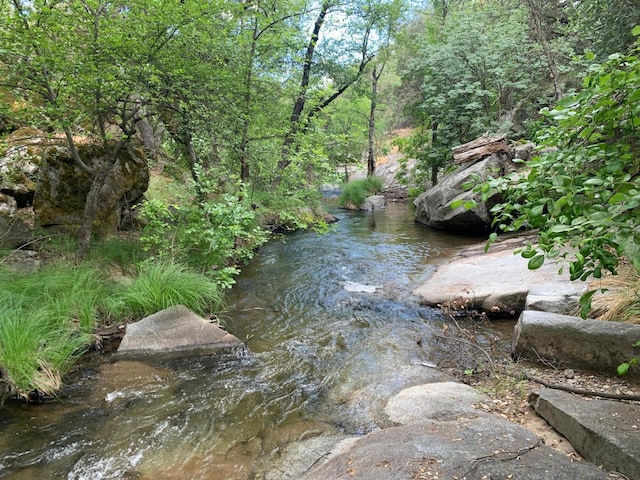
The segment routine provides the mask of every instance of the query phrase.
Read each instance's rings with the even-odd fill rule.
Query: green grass
[[[367,197],[380,192],[383,188],[382,180],[379,177],[372,176],[352,181],[347,183],[343,186],[341,194],[338,201],[341,206],[345,206],[349,203],[358,206],[362,205],[365,201]]]
[[[180,264],[163,262],[159,263],[145,262],[140,266],[137,277],[118,297],[120,305],[120,315],[137,318],[141,318],[174,305],[183,305],[200,315],[204,315],[214,312],[221,307],[223,300],[223,289],[220,284],[205,275],[197,273]]]
[[[31,392],[38,391],[47,395],[54,395],[60,389],[65,372],[91,344],[96,326],[102,322],[136,320],[171,306],[180,304],[203,316],[215,312],[222,306],[224,287],[213,278],[193,272],[183,265],[145,262],[136,269],[137,276],[126,282],[113,281],[97,267],[102,263],[109,263],[115,256],[126,263],[135,259],[135,249],[116,255],[112,253],[97,260],[79,265],[63,260],[57,261],[33,273],[18,273],[0,264],[0,381],[8,383],[11,395],[27,398]]]

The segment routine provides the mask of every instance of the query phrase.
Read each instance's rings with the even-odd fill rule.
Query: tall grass
[[[195,312],[202,315],[216,311],[223,303],[223,288],[219,283],[204,275],[195,272],[180,264],[164,262],[157,263],[145,262],[139,268],[137,277],[118,297],[120,305],[119,312],[121,316],[140,318],[151,314],[174,305],[183,305]]]
[[[378,177],[374,176],[370,176],[352,181],[347,183],[343,186],[341,194],[338,201],[341,206],[345,206],[350,203],[356,206],[362,205],[365,201],[367,197],[380,192],[383,188],[382,180]]]
[[[0,381],[9,385],[10,394],[27,398],[31,392],[36,391],[52,396],[60,389],[65,372],[90,345],[97,325],[103,322],[136,320],[171,306],[181,304],[203,316],[216,311],[222,306],[224,285],[220,280],[196,273],[179,264],[143,262],[137,269],[132,264],[138,253],[137,247],[121,248],[115,243],[103,246],[103,254],[96,250],[91,262],[79,265],[64,260],[56,261],[34,273],[19,273],[0,263]],[[136,276],[127,282],[115,281],[100,270],[113,261],[130,266]]]

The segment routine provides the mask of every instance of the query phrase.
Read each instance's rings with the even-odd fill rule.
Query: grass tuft
[[[145,262],[139,267],[138,276],[119,297],[121,314],[139,318],[147,316],[169,307],[177,305],[183,305],[201,315],[207,315],[216,311],[223,303],[223,288],[219,283],[204,275],[194,272],[182,264],[164,262],[158,263]]]
[[[338,201],[341,206],[345,206],[350,203],[356,206],[362,205],[365,201],[367,197],[380,192],[383,188],[382,180],[378,177],[372,176],[368,176],[368,177],[352,181],[347,183],[343,186],[341,194]]]

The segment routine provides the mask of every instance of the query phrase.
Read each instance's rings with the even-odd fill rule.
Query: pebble
[[[564,372],[564,374],[565,378],[569,379],[573,379],[575,376],[575,374],[573,370],[571,369],[566,369]]]

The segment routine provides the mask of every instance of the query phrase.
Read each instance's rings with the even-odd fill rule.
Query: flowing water
[[[229,311],[220,316],[230,331],[246,343],[247,350],[214,356],[146,362],[114,359],[88,362],[73,375],[73,383],[58,402],[39,405],[9,404],[0,412],[0,478],[135,479],[295,479],[303,470],[306,455],[310,462],[337,440],[386,426],[383,408],[387,398],[405,387],[438,379],[440,373],[429,366],[434,360],[429,346],[434,324],[442,320],[438,310],[418,306],[409,295],[432,271],[434,267],[471,240],[437,232],[413,223],[412,214],[405,204],[391,204],[388,209],[371,213],[336,211],[340,220],[326,236],[302,231],[264,245],[255,259],[246,266],[228,297]]]

